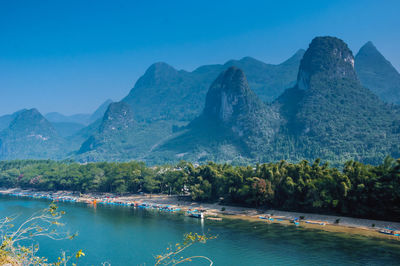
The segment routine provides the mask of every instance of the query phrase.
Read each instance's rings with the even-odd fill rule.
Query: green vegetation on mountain
[[[96,158],[90,158],[91,154],[84,154],[90,157],[86,160],[102,160],[101,156],[105,156],[111,160],[115,157],[117,158],[121,158],[124,152],[135,152],[127,150],[127,145],[132,142],[130,132],[135,129],[135,124],[132,111],[129,105],[123,102],[116,103],[111,103],[108,107],[100,124],[96,133],[90,136],[82,145],[78,153],[85,153],[96,149],[96,154],[91,156],[99,156]]]
[[[353,159],[368,163],[377,163],[389,154],[396,157],[400,156],[400,116],[398,108],[388,105],[383,102],[369,90],[361,86],[356,76],[353,65],[353,56],[345,43],[337,38],[329,37],[320,37],[313,40],[303,58],[301,63],[299,72],[298,85],[284,93],[276,102],[287,122],[274,148],[275,154],[267,153],[266,160],[287,158],[293,160],[320,158],[337,162]],[[278,146],[285,146],[279,151]]]
[[[209,86],[221,72],[232,66],[239,66],[249,73],[249,82],[263,101],[273,101],[285,88],[294,84],[296,77],[299,63],[304,51],[300,49],[296,54],[286,61],[278,65],[266,64],[253,58],[247,57],[240,60],[232,60],[222,65],[209,65],[200,67],[192,72],[178,71],[163,62],[153,64],[137,82],[129,94],[121,101],[130,105],[134,113],[136,124],[135,130],[130,131],[130,140],[121,146],[111,148],[111,154],[115,154],[114,150],[120,150],[119,157],[109,156],[103,151],[96,151],[96,149],[81,149],[80,154],[77,159],[82,161],[89,160],[119,160],[142,159],[158,162],[163,161],[170,155],[162,156],[158,153],[153,155],[153,151],[169,139],[173,138],[175,133],[182,130],[185,126],[201,113]],[[85,135],[85,140],[94,133],[93,129],[84,129],[72,138],[76,144]],[[228,157],[221,157],[221,160],[231,158],[233,146],[227,145],[224,148]],[[209,156],[216,159],[220,158],[220,154],[212,154],[210,149]]]
[[[400,161],[387,157],[382,163],[376,166],[367,165],[354,161],[345,162],[342,166],[342,170],[330,167],[327,163],[322,164],[318,158],[313,164],[303,161],[295,164],[283,161],[252,166],[233,166],[229,164],[218,164],[210,162],[195,168],[191,163],[181,162],[175,166],[158,166],[149,168],[142,162],[110,163],[103,162],[83,164],[45,160],[33,160],[0,162],[0,186],[7,187],[33,188],[41,190],[69,190],[86,192],[143,193],[168,193],[190,195],[193,200],[213,202],[220,201],[222,197],[224,203],[236,204],[260,208],[273,208],[283,210],[337,214],[359,217],[400,221]]]
[[[201,115],[188,125],[182,135],[178,133],[177,137],[167,142],[154,152],[173,151],[179,156],[175,156],[175,160],[186,159],[206,161],[211,159],[231,161],[241,157],[250,158],[255,157],[257,153],[263,152],[263,148],[271,142],[279,126],[279,115],[265,105],[249,87],[244,72],[236,67],[231,67],[221,73],[211,86],[207,94],[205,106]]]
[[[220,82],[225,74],[221,74],[210,88],[207,95],[205,108],[202,115],[191,123],[182,134],[166,143],[150,155],[149,161],[163,161],[162,156],[171,160],[182,159],[199,162],[208,160],[238,162],[254,162],[277,161],[284,159],[292,161],[311,160],[321,158],[337,164],[352,159],[375,164],[382,160],[386,155],[400,157],[400,113],[398,107],[386,104],[370,91],[361,85],[354,70],[354,59],[352,53],[342,40],[332,37],[318,37],[313,40],[303,57],[300,65],[297,84],[292,88],[287,90],[272,104],[262,104],[242,78],[235,79],[227,75],[224,82]],[[225,121],[225,116],[230,118]]]
[[[295,84],[297,74],[300,61],[304,51],[300,50],[286,61],[277,65],[267,64],[250,57],[246,57],[240,60],[231,60],[223,65],[211,65],[201,66],[192,72],[188,72],[183,70],[177,70],[165,63],[160,62],[153,64],[137,82],[129,95],[122,100],[131,105],[132,109],[135,110],[135,118],[138,122],[143,121],[171,120],[174,121],[190,121],[199,115],[203,109],[206,95],[209,87],[219,74],[231,66],[235,66],[243,70],[247,75],[250,86],[261,99],[262,101],[271,102],[276,98],[287,88]]]
[[[400,104],[400,74],[392,65],[375,47],[372,42],[368,42],[361,48],[355,58],[355,67],[358,76],[363,86],[365,86],[376,94],[382,99],[387,102],[392,103]]]

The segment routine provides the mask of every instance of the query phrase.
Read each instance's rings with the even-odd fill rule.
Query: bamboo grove
[[[260,208],[270,208],[284,210],[337,214],[350,216],[400,221],[400,161],[387,157],[380,165],[374,166],[348,160],[340,169],[332,167],[327,163],[322,164],[318,158],[312,163],[305,161],[294,163],[283,161],[252,166],[235,166],[228,164],[217,164],[212,162],[199,166],[183,161],[176,165],[148,167],[143,162],[104,162],[81,164],[70,161],[30,160],[0,161],[0,187],[17,187],[49,191],[66,190],[84,192],[109,192],[121,194],[128,193],[161,193],[187,196],[196,201],[215,202]]]

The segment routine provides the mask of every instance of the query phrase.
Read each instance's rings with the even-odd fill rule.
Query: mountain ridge
[[[43,158],[60,158],[65,156],[65,141],[58,134],[56,130],[53,126],[36,108],[21,111],[10,123],[7,129],[3,130],[0,134],[0,139],[1,143],[0,148],[0,158],[5,159]]]
[[[362,84],[371,90],[386,102],[393,103],[400,105],[400,74],[397,70],[378,50],[371,41],[362,46],[356,56],[355,65],[356,70]]]
[[[363,70],[373,80],[384,81],[387,73],[374,66],[376,56],[385,67],[392,66],[370,42],[355,57],[344,41],[334,37],[325,36],[314,38],[306,51],[301,49],[279,65],[267,64],[251,57],[244,57],[239,60],[230,60],[223,64],[201,66],[192,71],[178,70],[163,62],[154,63],[146,71],[126,97],[119,102],[106,101],[91,116],[99,118],[84,127],[68,122],[49,122],[36,110],[31,109],[13,124],[10,116],[0,117],[0,125],[7,125],[0,133],[0,158],[6,159],[11,158],[70,158],[83,162],[94,161],[143,160],[151,164],[168,163],[183,159],[198,162],[214,161],[237,163],[250,163],[274,161],[284,159],[291,161],[322,159],[336,163],[352,159],[373,164],[379,162],[387,155],[400,156],[400,106],[385,103],[365,85],[366,79],[357,77]],[[383,92],[389,87],[375,86],[378,91]]]
[[[104,114],[109,104],[113,102],[111,99],[108,99],[102,103],[92,114],[83,114],[65,115],[58,112],[51,112],[44,115],[44,117],[48,120],[53,123],[73,123],[80,124],[86,126],[92,123],[101,118]]]
[[[391,132],[396,128],[396,124],[400,117],[395,109],[386,104],[368,89],[364,88],[357,77],[355,72],[352,53],[342,40],[320,37],[314,39],[311,43],[308,51],[317,50],[313,56],[318,56],[317,60],[307,61],[307,51],[300,65],[298,83],[295,87],[286,91],[276,102],[287,122],[286,128],[294,138],[295,146],[293,158],[299,159],[303,157],[314,158],[318,157],[330,160],[340,160],[340,154],[348,159],[354,158],[368,162],[372,162],[377,156],[381,159],[388,154],[396,155],[396,148],[391,146],[400,140],[399,134]],[[311,74],[306,79],[301,75],[303,66]],[[335,69],[333,70],[321,64],[321,60],[325,62],[330,62]],[[326,59],[320,57],[318,49],[325,51]],[[326,41],[330,39],[330,43],[326,46]]]

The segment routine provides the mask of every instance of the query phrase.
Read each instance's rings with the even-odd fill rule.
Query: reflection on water
[[[65,217],[66,229],[72,232],[79,231],[79,236],[72,241],[54,241],[47,239],[40,239],[40,255],[49,257],[54,259],[59,255],[61,250],[73,253],[82,248],[87,255],[80,261],[80,265],[98,265],[102,262],[109,262],[113,265],[137,265],[141,264],[152,265],[154,261],[153,256],[164,252],[167,245],[179,242],[182,238],[183,234],[187,232],[209,232],[213,235],[218,235],[218,239],[192,247],[187,251],[187,255],[204,255],[213,259],[216,265],[399,265],[400,257],[400,242],[392,240],[380,239],[372,239],[366,237],[306,229],[289,225],[273,224],[225,219],[221,221],[200,220],[187,217],[181,214],[176,214],[114,206],[88,206],[84,204],[70,203],[58,203],[59,208],[67,212]],[[0,198],[0,217],[20,213],[26,216],[37,210],[48,207],[49,201],[21,199],[4,196]],[[192,265],[207,265],[203,262],[192,262]]]

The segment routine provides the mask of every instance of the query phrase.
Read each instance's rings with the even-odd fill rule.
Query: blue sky
[[[335,35],[347,42],[355,54],[365,42],[371,40],[383,54],[396,68],[400,70],[400,15],[400,0],[374,1],[370,0],[335,1],[331,0],[307,1],[207,1],[170,0],[150,1],[120,1],[82,0],[14,1],[0,0],[0,115],[13,112],[20,109],[36,107],[43,113],[54,111],[69,114],[91,112],[106,99],[119,100],[128,94],[138,77],[154,62],[164,61],[178,69],[192,70],[203,64],[223,63],[228,60],[251,56],[268,63],[281,63],[300,48],[306,48],[313,37],[324,35]]]

